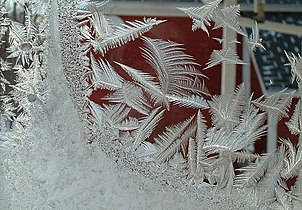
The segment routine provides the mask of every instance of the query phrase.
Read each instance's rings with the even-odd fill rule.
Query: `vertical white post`
[[[267,151],[268,153],[271,152],[276,149],[277,145],[277,124],[278,126],[277,120],[274,116],[273,118],[272,116],[269,112],[268,117],[268,127],[267,144]]]
[[[233,93],[234,90],[236,85],[236,64],[226,64],[224,61],[222,64],[222,70],[221,89],[221,93]],[[223,49],[227,47],[229,47],[236,50],[236,43],[229,43],[231,42],[235,39],[237,34],[233,30],[226,27],[224,27],[223,30],[223,38],[224,40],[223,45]],[[237,3],[237,0],[226,0],[228,1],[224,1],[224,5],[226,6],[233,5]]]
[[[243,61],[247,65],[243,65],[242,68],[242,80],[244,84],[245,90],[245,101],[248,105],[251,95],[251,63],[250,54],[250,50],[247,37],[243,37],[242,43]],[[255,150],[254,143],[252,143],[248,145],[248,147],[249,151],[254,152]],[[243,31],[247,34],[246,30],[244,27]]]
[[[243,46],[242,44],[243,50],[243,60],[246,65],[243,65],[242,70],[242,79],[244,83],[245,87],[245,91],[246,101],[247,103],[251,95],[251,77],[250,54],[250,50],[247,42],[247,38],[243,37]]]

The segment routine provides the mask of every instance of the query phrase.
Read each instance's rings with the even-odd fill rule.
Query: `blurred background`
[[[226,74],[221,73],[224,71],[222,65],[218,65],[208,70],[204,70],[213,50],[220,49],[224,46],[213,38],[222,39],[224,34],[222,29],[210,30],[210,37],[203,30],[192,31],[192,20],[184,13],[176,8],[181,7],[196,7],[201,6],[207,1],[195,0],[111,0],[105,12],[117,25],[130,21],[141,20],[145,17],[154,17],[168,21],[155,27],[145,35],[149,37],[167,40],[182,43],[188,54],[192,55],[201,66],[197,68],[207,76],[206,85],[212,95],[223,93],[226,85],[231,89],[244,82],[246,87],[246,98],[253,94],[254,98],[264,95],[269,95],[286,88],[290,91],[297,89],[297,83],[292,80],[290,66],[285,65],[288,61],[284,52],[297,54],[301,54],[302,48],[302,0],[231,0],[225,1],[220,5],[240,3],[241,17],[237,19],[244,31],[250,35],[257,20],[262,39],[262,43],[266,50],[260,48],[251,53],[245,43],[244,37],[235,34],[233,38],[241,43],[235,45],[239,57],[249,65],[236,65],[232,71],[227,69]],[[148,71],[152,74],[152,70],[142,57],[140,47],[144,46],[142,41],[138,39],[123,46],[109,51],[105,56],[110,62],[117,61],[136,68]],[[289,138],[293,141],[297,141],[297,137],[290,134],[285,124],[288,119],[284,119],[277,123],[268,119],[268,135],[255,143],[255,152],[260,153],[273,150],[277,146],[278,137]],[[8,17],[13,20],[24,23],[24,8],[26,1],[17,1],[9,0],[4,2]],[[161,125],[163,130],[165,125],[181,121],[191,115],[193,111],[184,112],[180,109],[175,108],[172,115],[165,116],[165,121]],[[91,97],[95,102],[101,103],[100,98],[102,91],[95,91]],[[8,46],[5,42],[1,47],[1,59],[6,60],[7,55],[5,50]],[[14,85],[14,75],[7,71],[3,71],[7,79]],[[289,113],[292,113],[297,100],[295,98]],[[7,33],[3,32],[3,41],[8,39]],[[5,67],[5,62],[1,62],[1,68]],[[211,116],[205,116],[208,120]],[[36,21],[40,19],[35,16]]]
[[[187,0],[112,0],[107,13],[112,16],[114,21],[118,24],[128,21],[140,20],[144,17],[154,17],[167,20],[167,22],[155,27],[145,35],[152,38],[158,38],[183,43],[187,53],[194,56],[198,63],[201,64],[200,70],[210,78],[205,83],[211,94],[219,94],[224,92],[223,86],[230,86],[231,90],[238,85],[244,82],[246,87],[246,96],[248,99],[252,93],[254,98],[264,95],[269,95],[282,90],[292,91],[297,89],[297,83],[292,80],[290,66],[284,65],[288,62],[285,52],[290,54],[301,55],[302,47],[302,0],[230,0],[221,4],[221,8],[225,3],[232,4],[240,3],[241,11],[239,21],[242,28],[247,34],[251,34],[253,28],[257,20],[263,45],[266,49],[259,48],[254,52],[250,52],[241,35],[233,35],[241,43],[236,45],[238,56],[248,64],[243,66],[239,65],[235,66],[233,70],[227,69],[223,75],[222,64],[207,70],[203,70],[213,50],[222,48],[222,44],[212,39],[214,38],[223,39],[223,29],[209,30],[210,37],[203,30],[191,31],[192,21],[186,14],[176,8],[181,7],[196,7],[201,6],[207,1]],[[283,138],[290,138],[293,142],[297,142],[297,136],[291,135],[285,123],[289,119],[283,119],[277,123],[275,119],[268,119],[268,133],[260,140],[256,142],[252,149],[257,153],[269,152],[276,148],[278,141],[278,137]],[[139,48],[143,45],[142,41],[137,40],[119,48],[109,51],[106,58],[111,61],[115,60],[140,69],[143,69],[152,73],[152,69],[146,64],[140,54]],[[164,124],[168,124],[178,122],[186,118],[192,114],[188,109],[186,112],[176,108],[171,116],[166,115]],[[94,92],[92,99],[97,102],[102,103],[99,99],[102,92]],[[298,98],[294,98],[289,114],[291,115]],[[205,116],[208,120],[210,116]]]

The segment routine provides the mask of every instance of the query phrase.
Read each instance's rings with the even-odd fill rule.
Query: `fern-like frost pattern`
[[[272,207],[289,209],[301,201],[302,184],[301,179],[302,156],[301,145],[301,101],[297,103],[292,116],[287,115],[294,95],[286,90],[270,95],[247,99],[244,84],[239,85],[233,94],[211,95],[206,87],[205,76],[193,56],[189,55],[182,44],[167,40],[150,38],[143,35],[154,27],[166,21],[153,18],[145,18],[116,27],[104,13],[108,1],[97,2],[76,1],[62,3],[60,22],[62,52],[62,60],[66,78],[79,113],[85,125],[90,144],[94,141],[106,130],[112,131],[112,142],[106,139],[101,141],[105,151],[110,152],[118,159],[122,157],[147,175],[167,183],[172,176],[185,189],[189,192],[199,189],[198,194],[214,190],[221,192],[228,196],[237,191],[250,192],[255,203],[249,206],[267,208]],[[48,90],[49,86],[46,82],[49,72],[45,72],[46,54],[45,46],[49,43],[46,32],[47,24],[41,12],[47,9],[43,7],[24,7],[24,24],[7,18],[3,0],[0,5],[0,39],[8,32],[8,60],[0,57],[1,71],[0,76],[1,94],[12,88],[11,92],[1,97],[1,134],[0,149],[8,155],[24,136],[30,136],[29,130],[33,125],[32,113],[40,110],[44,118],[51,121],[51,111],[47,106],[47,99],[52,92]],[[193,19],[192,30],[202,29],[210,38],[210,29],[228,28],[243,36],[246,36],[237,20],[240,12],[240,5],[219,8],[220,0],[210,0],[200,7],[178,8]],[[247,147],[266,134],[267,125],[265,123],[269,116],[278,121],[284,118],[290,118],[286,124],[291,133],[298,136],[298,142],[296,146],[288,139],[280,139],[280,146],[270,153],[259,155],[250,152]],[[155,74],[151,74],[138,66],[130,66],[120,61],[108,61],[105,54],[111,49],[119,47],[138,38],[142,40],[144,45],[140,47],[142,57]],[[231,47],[226,47],[220,50],[213,50],[205,70],[223,63],[232,64],[245,64]],[[292,70],[293,79],[297,80],[300,94],[302,77],[301,56],[285,52]],[[173,124],[166,124],[163,120],[167,114],[171,114],[175,106],[191,115]],[[257,48],[266,49],[261,43],[257,22],[248,40],[252,52]],[[101,90],[106,92],[100,99],[102,103],[95,103],[90,98],[94,90]],[[15,84],[11,84],[4,72],[13,70],[16,78]],[[293,188],[289,189],[286,182],[294,176],[297,180]],[[210,122],[206,121],[205,114],[211,114]],[[11,126],[5,126],[2,119],[10,122]],[[68,14],[63,13],[71,7],[75,7]],[[34,5],[42,5],[34,1],[29,1]],[[153,175],[145,167],[152,168]],[[221,43],[226,40],[215,39]],[[120,71],[128,75],[123,77]],[[40,21],[32,17],[40,17]],[[240,44],[235,39],[233,43]]]

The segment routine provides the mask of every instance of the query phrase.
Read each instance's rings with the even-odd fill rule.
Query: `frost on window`
[[[246,34],[237,20],[240,15],[240,5],[223,7],[220,0],[207,1],[199,7],[186,7],[178,9],[192,19],[192,31],[200,30],[212,39],[226,46],[212,51],[207,63],[199,63],[188,51],[183,43],[165,39],[149,37],[148,33],[154,28],[167,23],[166,19],[147,17],[117,25],[105,14],[109,1],[92,2],[86,1],[34,1],[15,2],[24,14],[22,20],[13,20],[7,11],[7,1],[1,1],[0,26],[1,43],[5,50],[0,59],[1,105],[0,126],[0,150],[7,168],[6,180],[13,207],[20,207],[17,194],[28,190],[26,209],[39,208],[42,201],[54,210],[64,208],[64,204],[72,201],[60,201],[55,195],[58,189],[47,186],[48,182],[67,187],[72,180],[65,179],[64,175],[67,165],[81,164],[79,159],[89,159],[89,156],[84,156],[79,148],[80,158],[69,148],[69,144],[87,143],[80,146],[104,151],[109,157],[117,162],[118,167],[125,166],[163,185],[172,186],[179,191],[187,192],[192,197],[199,200],[212,198],[223,205],[248,208],[256,207],[289,209],[301,203],[301,169],[302,165],[301,140],[301,104],[299,96],[293,114],[288,114],[293,98],[301,92],[302,59],[300,55],[285,53],[294,78],[299,84],[298,94],[284,90],[273,94],[258,97],[245,95],[245,84],[239,84],[233,93],[216,95],[210,92],[206,85],[212,80],[204,73],[221,64],[247,65],[226,40],[213,37],[211,32],[220,28],[229,28],[244,37],[243,41],[250,45],[249,49],[252,53],[258,48],[265,50],[256,22],[251,34]],[[298,137],[298,143],[294,145],[290,139],[280,138],[278,148],[267,154],[254,154],[247,148],[267,133],[266,121],[270,116],[276,121],[289,118],[286,124],[290,132]],[[136,49],[140,54],[139,60],[149,67],[145,68],[137,62],[132,65],[122,59],[112,60],[107,56],[110,51],[122,49],[134,40],[139,40],[140,46]],[[52,171],[62,167],[62,173],[54,178],[44,172],[48,163]],[[81,136],[74,136],[72,124],[84,127],[86,133]],[[172,118],[180,113],[184,113],[181,120],[170,122],[167,118]],[[26,161],[34,150],[37,161]],[[16,174],[23,166],[25,171],[23,175]],[[292,178],[296,179],[294,185],[287,184]],[[25,182],[29,185],[20,187],[19,182]],[[78,180],[90,175],[80,174]],[[241,193],[249,194],[247,197],[240,197]],[[67,110],[64,114],[58,109]],[[241,45],[238,40],[232,42]],[[56,161],[59,156],[63,161]],[[63,89],[65,83],[69,88]],[[79,122],[72,121],[78,117]],[[69,112],[75,108],[77,112]],[[61,123],[58,119],[65,119]],[[80,138],[81,142],[75,142]]]

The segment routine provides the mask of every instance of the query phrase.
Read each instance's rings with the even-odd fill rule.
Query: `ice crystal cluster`
[[[285,90],[268,96],[246,98],[243,83],[231,94],[211,95],[205,86],[205,76],[194,58],[186,53],[182,44],[167,40],[149,38],[143,34],[166,21],[148,17],[116,26],[105,13],[108,2],[27,0],[21,1],[1,1],[0,26],[1,44],[6,51],[1,58],[1,127],[0,144],[2,171],[0,184],[2,209],[141,209],[158,209],[164,206],[168,209],[182,208],[197,209],[251,209],[256,207],[262,209],[300,209],[302,196],[301,169],[302,165],[301,134],[301,101],[297,103],[293,114],[286,124],[291,133],[299,136],[298,145],[293,145],[289,139],[280,139],[280,146],[268,154],[253,154],[246,148],[266,133],[266,120],[269,115],[277,121],[288,117],[288,111],[294,94]],[[263,47],[256,23],[251,35],[245,34],[236,19],[240,14],[240,5],[218,7],[222,0],[212,0],[199,7],[178,8],[192,19],[192,30],[202,30],[210,36],[209,30],[226,27],[245,37],[252,51]],[[140,49],[142,57],[154,71],[153,75],[136,66],[129,66],[120,61],[106,61],[106,52],[139,38],[144,42]],[[213,50],[205,69],[223,63],[244,64],[233,48],[227,46],[221,50]],[[166,125],[162,132],[156,133],[156,128],[168,112],[173,112],[172,106],[180,107],[184,111],[193,109],[195,114],[180,122]],[[299,84],[298,97],[301,93],[302,69],[302,56],[286,53],[293,77]],[[9,5],[16,3],[21,8],[24,15],[21,21],[9,16]],[[107,92],[102,98],[103,104],[98,104],[89,99],[95,90],[103,90]],[[295,184],[289,188],[287,180],[296,178]],[[210,122],[205,121],[206,113],[211,115]],[[138,199],[134,199],[131,195],[136,195]],[[226,41],[211,37],[221,42]],[[156,195],[159,191],[163,196]]]

